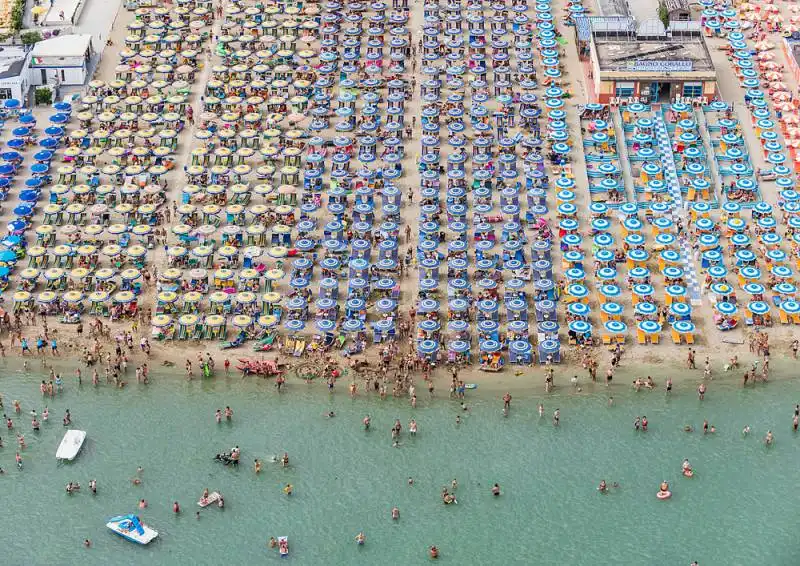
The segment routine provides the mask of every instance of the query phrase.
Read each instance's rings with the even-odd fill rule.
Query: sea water
[[[745,390],[714,382],[704,402],[697,399],[693,386],[678,386],[669,399],[662,390],[637,393],[614,389],[615,403],[609,407],[605,388],[577,395],[564,388],[548,396],[516,394],[509,417],[504,417],[498,396],[473,392],[466,400],[470,410],[464,414],[455,400],[421,398],[417,410],[401,399],[350,398],[343,382],[331,396],[323,384],[292,381],[280,395],[268,380],[235,377],[191,381],[155,374],[151,386],[132,384],[122,390],[67,381],[64,393],[48,401],[51,417],[38,434],[31,432],[29,410],[45,406],[37,391],[40,376],[8,370],[0,382],[9,414],[13,398],[22,401],[22,415],[11,415],[28,443],[21,472],[14,466],[15,438],[3,429],[4,448],[0,450],[0,536],[3,564],[280,564],[277,550],[268,548],[268,537],[289,536],[291,564],[429,564],[428,547],[438,545],[442,564],[688,565],[693,559],[704,565],[797,564],[799,437],[791,431],[792,409],[800,394],[798,383],[783,381]],[[161,534],[149,547],[137,547],[105,529],[109,516],[134,512]],[[69,407],[74,427],[88,431],[88,441],[75,462],[58,464],[54,454],[65,430],[60,419]],[[227,506],[203,509],[196,520],[197,502],[204,488],[222,492]],[[214,455],[236,445],[242,449],[242,465],[236,470],[213,460]],[[439,492],[456,477],[458,505],[443,506]],[[399,446],[393,447],[389,428],[398,417],[405,428]],[[669,480],[674,498],[661,502],[654,497],[662,480]],[[214,412],[228,405],[235,411],[232,422],[215,423]],[[680,477],[682,459],[689,458],[697,473],[693,479]],[[601,478],[621,486],[605,496],[595,490]],[[651,425],[646,433],[633,430],[636,415],[646,415]],[[270,459],[286,451],[292,463],[286,470]],[[67,496],[64,487],[69,480],[81,482],[81,492]],[[767,449],[762,438],[769,428],[775,433],[776,443]],[[717,434],[702,435],[703,419],[717,427]],[[406,434],[412,416],[420,428],[416,438]],[[366,545],[358,547],[353,540],[360,530],[367,535]],[[264,460],[264,472],[254,475],[253,458]],[[138,466],[144,467],[140,486],[131,484]],[[561,426],[552,426],[552,411],[561,409]],[[503,495],[493,498],[489,488],[499,482]],[[98,479],[96,497],[87,488],[91,478]],[[369,432],[360,423],[368,413],[373,421]],[[291,498],[281,491],[288,482],[295,487]],[[399,522],[389,517],[393,506],[400,508]],[[144,497],[150,505],[140,512],[136,504]],[[171,511],[174,500],[183,508],[178,516]],[[544,402],[545,417],[538,418],[538,402]],[[692,434],[682,430],[689,422],[698,430]],[[741,434],[745,424],[753,430],[748,438]]]

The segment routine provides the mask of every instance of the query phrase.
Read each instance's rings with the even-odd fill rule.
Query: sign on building
[[[691,72],[693,68],[693,62],[688,60],[660,61],[656,60],[641,60],[637,61],[631,61],[628,65],[628,70],[639,72],[651,72],[655,73],[674,72]]]

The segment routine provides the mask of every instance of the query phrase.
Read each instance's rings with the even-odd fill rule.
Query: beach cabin
[[[17,47],[5,46],[0,51],[0,100],[16,99],[25,103],[28,97],[31,84],[30,77],[29,64],[30,60],[25,50]]]
[[[31,72],[31,81],[33,85],[55,84],[60,85],[82,85],[86,82],[89,72],[89,64],[94,51],[91,35],[86,34],[80,35],[61,35],[36,43],[31,52],[30,66]]]
[[[691,20],[691,12],[689,8],[688,0],[659,0],[659,12],[665,14],[668,22],[683,22]]]

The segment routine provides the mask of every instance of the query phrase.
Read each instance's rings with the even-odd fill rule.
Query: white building
[[[4,47],[0,49],[0,100],[5,100],[11,98],[19,100],[25,105],[31,84],[29,66],[29,60],[27,52],[22,47]]]
[[[37,85],[51,84],[68,85],[83,85],[86,81],[89,70],[89,62],[93,51],[92,36],[88,34],[82,35],[69,35],[59,36],[36,43],[31,53],[30,65],[32,84]]]

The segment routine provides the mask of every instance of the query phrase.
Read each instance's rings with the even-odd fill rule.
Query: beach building
[[[690,21],[671,22],[667,29],[660,20],[647,20],[640,23],[633,16],[578,17],[576,24],[576,35],[587,79],[590,100],[602,103],[619,103],[625,101],[664,102],[677,100],[711,100],[717,92],[715,69],[698,23]]]
[[[794,37],[787,37],[783,39],[781,47],[786,60],[788,69],[796,81],[800,81],[800,38]]]
[[[22,101],[26,100],[31,84],[29,66],[29,56],[23,48],[13,47],[4,47],[0,49],[0,100],[5,100],[13,98]]]
[[[89,71],[89,63],[93,52],[92,35],[69,35],[59,36],[36,43],[31,53],[31,60],[30,64],[32,81],[34,85],[54,84],[65,85],[83,85],[86,81]]]
[[[669,22],[687,21],[691,20],[691,9],[690,11],[688,0],[660,0],[659,4],[660,8],[665,11]]]

